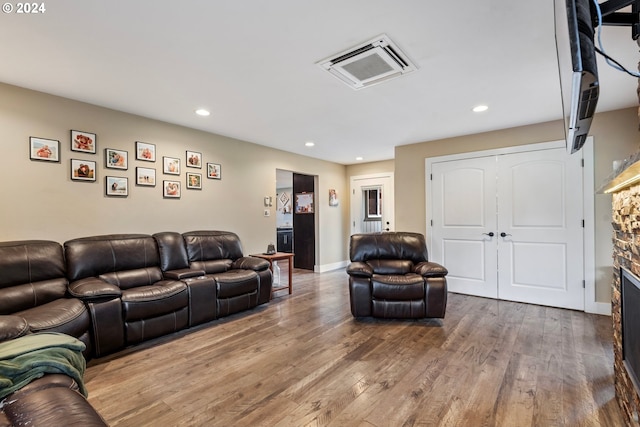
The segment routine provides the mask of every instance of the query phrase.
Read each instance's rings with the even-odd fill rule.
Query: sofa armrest
[[[101,300],[107,300],[121,297],[122,293],[121,289],[117,286],[109,283],[96,277],[90,277],[75,281],[69,284],[68,288],[71,296],[78,298],[86,302]]]
[[[257,271],[262,271],[268,269],[270,265],[268,261],[264,259],[255,257],[241,257],[234,261],[231,266],[231,269],[241,269]]]
[[[428,261],[426,262],[420,262],[414,266],[414,272],[424,277],[443,277],[448,274],[448,270],[443,266],[437,263]]]
[[[346,271],[350,276],[363,277],[373,277],[373,270],[371,266],[364,262],[355,261],[357,262],[351,262],[347,267]]]
[[[185,268],[181,269],[166,271],[162,273],[166,279],[181,280],[189,278],[197,277],[205,275],[205,271],[196,269]]]
[[[29,326],[27,321],[23,317],[15,315],[0,315],[0,342],[11,340],[25,335],[29,332]]]

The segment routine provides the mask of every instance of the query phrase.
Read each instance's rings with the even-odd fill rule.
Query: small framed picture
[[[35,137],[30,137],[29,143],[30,145],[30,160],[37,160],[55,162],[60,162],[60,141],[50,139]]]
[[[105,188],[107,196],[122,197],[128,196],[128,178],[124,177],[106,176],[106,188]]]
[[[128,170],[128,152],[126,151],[107,148],[105,150],[105,164],[106,168],[115,169]]]
[[[198,173],[190,173],[189,171],[186,175],[186,180],[187,186],[186,184],[187,189],[198,189],[198,190],[202,189],[202,174]]]
[[[175,181],[163,180],[163,198],[180,198],[181,189],[179,181]]]
[[[76,159],[71,159],[71,179],[78,181],[96,181],[96,162],[92,161]]]
[[[186,165],[187,167],[198,168],[202,168],[202,154],[198,152],[192,151],[186,151]]]
[[[207,163],[207,178],[212,179],[221,179],[221,166],[220,164],[212,163]]]
[[[136,167],[136,184],[140,186],[148,186],[155,187],[156,183],[156,169],[152,168]]]
[[[313,204],[314,192],[305,192],[301,193],[295,193],[295,214],[309,214],[314,212]]]
[[[337,192],[335,189],[330,189],[329,192],[329,206],[338,206],[339,204],[339,202]]]
[[[155,162],[156,160],[156,149],[155,144],[152,144],[139,141],[136,141],[135,145],[136,151],[136,160],[140,160],[144,161]]]
[[[95,154],[96,152],[97,139],[96,134],[82,131],[75,130],[71,130],[71,150],[74,151]]]
[[[168,157],[164,156],[163,159],[163,174],[179,175],[180,173],[180,159],[171,157]]]

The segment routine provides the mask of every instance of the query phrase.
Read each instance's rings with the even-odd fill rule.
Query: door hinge
[[[581,160],[581,167],[583,167],[584,169],[585,163],[584,158],[582,159]]]
[[[430,223],[432,227],[433,225],[433,220],[430,220]]]
[[[584,280],[582,281],[583,287],[584,288],[586,288],[586,281]]]
[[[433,178],[433,174],[430,174],[430,179],[432,182]]]
[[[586,227],[585,226],[585,221],[583,218],[582,223],[582,228]]]

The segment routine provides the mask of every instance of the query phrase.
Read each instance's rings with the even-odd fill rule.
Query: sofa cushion
[[[249,270],[231,270],[226,272],[212,275],[216,282],[217,292],[217,298],[228,298],[257,292],[259,283],[258,275],[255,271]]]
[[[122,297],[123,309],[125,321],[127,321],[150,318],[180,310],[188,306],[188,297],[187,286],[181,281],[165,280],[153,285],[147,286],[142,286],[123,291]]]
[[[148,267],[138,269],[119,271],[101,274],[99,278],[118,287],[123,290],[141,286],[151,285],[163,279],[163,274],[159,267]]]
[[[377,299],[404,301],[420,299],[424,299],[425,293],[425,283],[423,278],[416,274],[408,274],[406,275],[374,275],[371,280],[372,288],[372,298]]]
[[[44,281],[51,279],[65,277],[65,265],[62,247],[58,242],[35,240],[21,241],[0,242],[0,276],[0,288],[29,283]]]
[[[11,314],[17,311],[24,310],[56,300],[65,297],[68,281],[64,278],[58,278],[54,279],[46,280],[35,282],[26,282],[23,284],[0,289],[0,314]]]
[[[428,254],[425,240],[423,235],[418,233],[404,232],[384,232],[380,233],[353,234],[350,239],[350,261],[367,261],[373,259],[406,259],[411,261],[415,264],[428,260]]]
[[[79,337],[90,328],[90,316],[84,304],[80,300],[73,298],[60,299],[26,310],[15,313],[15,315],[22,317],[28,322],[30,331],[34,332],[53,331],[63,333],[75,337]]]
[[[374,274],[389,275],[401,275],[406,274],[411,272],[413,267],[413,263],[409,260],[397,259],[373,259],[366,262],[372,269]]]
[[[224,231],[193,231],[182,234],[186,245],[189,262],[212,260],[225,259],[235,260],[243,256],[242,248],[239,237],[235,233]]]
[[[88,237],[71,240],[64,243],[65,252],[67,263],[67,273],[70,281],[74,281],[88,277],[95,277],[108,273],[152,267],[159,267],[159,255],[155,239],[151,235],[137,234],[115,234],[109,235]]]
[[[207,274],[221,273],[229,270],[232,264],[232,260],[228,259],[218,259],[220,260],[215,260],[195,261],[190,264],[192,269],[204,271]]]

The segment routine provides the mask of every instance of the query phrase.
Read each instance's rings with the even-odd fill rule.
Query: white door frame
[[[583,209],[585,225],[584,230],[584,247],[583,251],[584,261],[585,301],[585,312],[606,315],[611,315],[611,304],[596,302],[595,283],[595,199],[594,170],[593,137],[588,137],[586,142],[581,151],[584,160],[583,175]],[[532,144],[488,150],[440,156],[425,159],[426,217],[426,230],[430,229],[433,216],[431,198],[432,192],[430,174],[432,163],[439,162],[505,154],[542,150],[554,148],[566,147],[565,140]],[[430,239],[431,233],[429,234],[428,240],[432,246]]]

